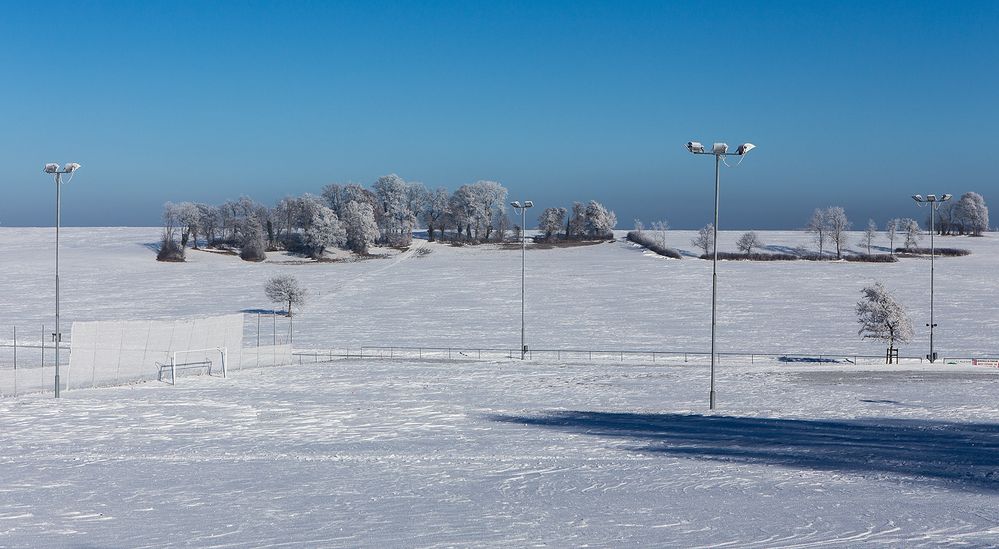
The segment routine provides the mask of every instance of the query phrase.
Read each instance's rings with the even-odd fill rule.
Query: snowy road
[[[0,399],[0,546],[233,547],[657,546],[819,547],[867,542],[908,547],[949,543],[987,546],[999,543],[999,370],[967,367],[727,366],[719,374],[719,413],[705,414],[705,366],[586,365],[511,361],[458,363],[344,361],[238,372],[227,379],[186,377],[176,388],[154,383],[120,388],[71,391],[60,402],[41,396]]]

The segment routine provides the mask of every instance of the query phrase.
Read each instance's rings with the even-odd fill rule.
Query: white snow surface
[[[157,383],[64,392],[60,401],[43,394],[0,398],[0,547],[197,547],[706,546],[767,547],[999,545],[999,369],[955,364],[854,365],[839,363],[755,363],[727,357],[717,368],[719,410],[707,411],[708,369],[704,361],[659,363],[490,360],[345,360],[234,372],[229,378],[191,377],[175,387]],[[268,309],[262,285],[273,274],[295,274],[314,298],[295,322],[295,345],[314,348],[377,345],[517,347],[519,343],[520,250],[423,243],[385,259],[315,264],[276,254],[258,265],[234,257],[189,250],[187,264],[154,262],[158,229],[67,229],[62,234],[63,321],[162,318]],[[711,262],[656,258],[625,242],[528,251],[528,342],[533,348],[708,350]],[[719,269],[719,350],[850,355],[883,353],[882,345],[859,340],[854,310],[862,285],[882,279],[909,309],[918,333],[902,354],[925,354],[929,261],[906,258],[897,264],[721,262]],[[972,249],[969,257],[937,259],[937,351],[948,357],[999,355],[994,329],[999,316],[999,238],[939,238],[936,245]],[[52,324],[52,229],[0,229],[0,299],[11,325]],[[801,232],[759,232],[766,245],[793,247],[811,242]],[[670,231],[668,244],[688,251],[691,232]],[[722,250],[732,250],[740,232],[722,232]],[[255,338],[256,318],[247,314],[247,342]]]
[[[316,263],[271,253],[267,262],[252,264],[231,256],[188,250],[188,263],[159,263],[153,260],[159,228],[64,228],[61,258],[63,322],[86,320],[168,318],[196,314],[222,314],[278,308],[266,300],[262,286],[274,274],[293,274],[313,296],[294,323],[295,347],[423,346],[438,347],[496,347],[520,349],[521,251],[515,248],[459,247],[416,240],[410,251],[374,250],[390,257],[352,262]],[[527,344],[536,349],[623,349],[706,352],[710,344],[711,262],[698,259],[666,260],[625,241],[556,249],[530,249],[527,254]],[[790,262],[723,261],[719,263],[718,350],[724,352],[815,354],[884,354],[882,344],[859,339],[854,309],[863,286],[881,279],[909,311],[916,329],[914,340],[901,348],[902,355],[921,356],[928,351],[929,259],[908,258],[893,264],[794,261]],[[935,350],[943,357],[999,356],[996,327],[999,316],[999,236],[991,233],[981,238],[959,237],[937,238],[937,246],[968,248],[971,256],[936,259]],[[29,335],[45,322],[51,329],[54,297],[52,228],[0,228],[0,293],[10,322]],[[758,232],[771,251],[813,245],[805,232]],[[693,231],[669,231],[668,244],[690,253]],[[734,251],[739,231],[720,231],[720,251]],[[256,315],[247,315],[247,341],[256,339]],[[0,326],[0,339],[9,340],[8,330]],[[859,242],[861,233],[850,233],[849,242]],[[264,321],[262,340],[271,334]]]
[[[999,405],[999,369],[968,367],[727,366],[719,372],[720,410],[706,413],[707,370],[704,366],[495,362],[441,362],[352,360],[236,372],[225,380],[201,376],[174,387],[151,383],[127,387],[67,391],[59,402],[41,395],[0,399],[0,546],[174,547],[395,547],[662,546],[815,547],[875,544],[911,547],[947,544],[981,547],[999,545]]]

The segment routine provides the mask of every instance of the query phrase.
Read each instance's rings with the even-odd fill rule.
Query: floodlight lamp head
[[[47,163],[44,167],[44,172],[47,173],[53,174],[58,172],[59,170],[59,165],[55,163]]]
[[[68,173],[71,173],[75,171],[81,167],[82,166],[78,163],[66,163],[64,167],[64,171]]]
[[[686,146],[689,152],[697,154],[705,152],[705,148],[701,143],[693,141],[689,141]]]
[[[952,195],[950,194],[943,194],[941,198],[940,199],[941,202],[949,201],[952,197]]]
[[[914,195],[912,195],[912,198],[918,203],[922,203],[924,200],[922,196],[918,194]]]
[[[526,208],[530,208],[534,206],[534,205],[533,201],[529,201],[529,200],[524,202],[524,207]]]
[[[517,209],[519,209],[522,207],[519,201],[515,201],[511,202],[511,206],[512,206]]]
[[[737,148],[737,155],[744,155],[757,146],[751,143],[744,143]]]
[[[725,143],[714,143],[712,149],[712,153],[718,155],[722,154],[726,154],[728,150],[728,145]]]
[[[936,202],[937,198],[935,194],[928,194],[924,199],[928,202]]]

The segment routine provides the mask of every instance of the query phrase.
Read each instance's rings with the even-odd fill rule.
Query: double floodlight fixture
[[[73,173],[82,166],[78,163],[66,163],[61,170],[60,167],[57,163],[47,163],[44,167],[44,172],[49,174],[66,173]]]
[[[694,154],[712,154],[718,156],[731,156],[729,155],[743,156],[756,147],[751,143],[745,143],[738,146],[735,153],[728,153],[728,144],[724,143],[714,143],[710,152],[707,152],[703,144],[695,141],[691,141],[686,144],[688,151]]]
[[[518,201],[513,201],[510,205],[517,209],[525,208],[530,208],[534,206],[533,201],[526,201],[522,204]]]

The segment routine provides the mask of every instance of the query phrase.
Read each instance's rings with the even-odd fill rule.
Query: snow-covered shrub
[[[656,239],[645,232],[640,232],[636,230],[627,232],[627,240],[643,246],[651,251],[663,256],[678,259],[682,258],[681,254],[676,250],[663,246]]]
[[[157,261],[172,262],[181,262],[185,261],[185,251],[174,238],[170,232],[164,231],[157,255]]]

